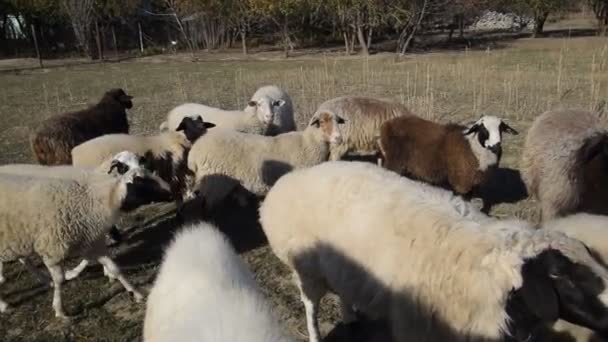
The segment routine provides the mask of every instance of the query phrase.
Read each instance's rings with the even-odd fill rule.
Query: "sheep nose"
[[[492,146],[489,146],[488,149],[499,157],[501,156],[502,152],[502,148],[500,143],[498,143]]]

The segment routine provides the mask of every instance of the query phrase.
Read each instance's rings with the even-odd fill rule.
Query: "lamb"
[[[560,233],[547,230],[534,231],[529,223],[515,220],[498,220],[480,213],[468,202],[450,192],[405,178],[369,163],[353,162],[330,162],[310,168],[295,171],[281,178],[269,192],[260,209],[260,221],[273,251],[296,275],[306,312],[310,342],[320,341],[316,317],[320,298],[331,289],[341,299],[344,322],[353,320],[353,307],[372,319],[389,318],[394,341],[482,341],[527,340],[538,326],[559,318],[568,319],[606,335],[608,331],[608,271],[593,259],[583,244]]]
[[[339,125],[345,122],[341,117],[327,112],[321,112],[312,117],[308,126],[304,131],[291,132],[272,137],[267,137],[242,133],[231,130],[214,130],[199,139],[193,146],[188,156],[188,167],[195,175],[193,188],[197,190],[205,201],[208,211],[212,209],[233,191],[241,186],[248,191],[258,196],[264,196],[277,179],[293,169],[308,167],[327,161],[331,145],[341,143],[341,133]]]
[[[608,215],[608,179],[606,175],[608,171],[608,132],[602,125],[598,116],[581,110],[558,110],[545,112],[536,119],[529,130],[526,139],[522,156],[522,177],[530,195],[538,200],[543,221],[579,212]]]
[[[235,110],[226,110],[195,103],[189,103],[183,104],[175,108],[170,111],[165,122],[161,123],[160,128],[161,131],[170,130],[174,130],[179,124],[184,117],[193,117],[202,116],[219,127],[232,129],[246,133],[265,135],[275,135],[296,130],[293,109],[293,105],[290,96],[284,91],[276,86],[272,85],[259,88],[254,94],[243,111]]]
[[[105,93],[99,103],[84,110],[54,116],[42,122],[30,137],[31,148],[35,158],[40,164],[49,165],[71,164],[71,152],[72,148],[86,141],[105,134],[116,133],[123,133],[128,134],[129,128],[125,109],[132,109],[132,96],[127,95],[123,89],[111,89]]]
[[[483,116],[469,127],[453,124],[442,125],[414,116],[401,116],[387,121],[381,126],[380,141],[380,146],[384,161],[383,167],[400,174],[435,185],[446,186],[458,194],[471,195],[471,191],[486,181],[489,172],[497,167],[500,161],[502,150],[501,144],[503,132],[518,135],[517,131],[500,119],[493,116]]]
[[[136,301],[140,301],[143,297],[123,276],[117,266],[107,255],[103,236],[115,222],[120,213],[132,211],[138,207],[156,201],[168,201],[172,199],[169,185],[143,168],[137,168],[129,171],[120,177],[94,172],[80,179],[70,179],[28,176],[5,174],[0,175],[0,225],[0,264],[17,259],[25,259],[35,254],[41,257],[44,264],[49,271],[53,282],[53,307],[56,317],[67,318],[62,305],[61,290],[65,277],[62,268],[63,261],[74,253],[83,253],[87,260],[96,260],[101,264],[110,279],[118,279],[125,289],[133,295]],[[8,304],[0,298],[0,312],[7,312]]]
[[[145,342],[192,341],[224,341],[239,342],[258,341],[271,342],[288,341],[281,331],[271,313],[270,308],[260,291],[251,272],[235,252],[229,241],[212,225],[205,223],[199,223],[186,228],[178,234],[175,240],[167,250],[157,278],[148,297],[143,337]]]
[[[371,154],[377,154],[379,150],[377,142],[380,134],[380,126],[387,120],[398,116],[409,115],[414,115],[411,111],[403,105],[396,102],[368,97],[356,96],[343,96],[326,101],[319,106],[317,112],[325,111],[334,113],[344,118],[348,121],[345,125],[343,131],[343,142],[332,147],[330,160],[339,160],[349,153],[362,155]]]
[[[174,197],[178,203],[178,211],[184,196],[185,187],[191,172],[187,167],[187,156],[192,144],[210,128],[215,127],[213,123],[203,121],[201,117],[194,119],[188,117],[183,119],[175,131],[167,131],[155,136],[137,136],[121,134],[105,135],[91,140],[76,147],[72,151],[73,165],[84,167],[96,167],[109,157],[123,150],[128,150],[143,156],[148,167],[158,173],[161,178],[170,184]],[[178,133],[183,131],[184,134]]]

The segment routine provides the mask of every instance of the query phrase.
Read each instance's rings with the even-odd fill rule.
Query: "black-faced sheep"
[[[144,327],[144,342],[170,342],[174,341],[187,342],[203,341],[224,342],[287,342],[270,310],[269,306],[259,289],[251,272],[236,253],[228,240],[214,227],[206,223],[201,223],[186,228],[180,232],[167,250],[157,278],[148,297]]]
[[[514,134],[519,134],[499,118],[492,116],[484,116],[469,127],[453,124],[444,125],[423,119],[416,116],[403,116],[386,121],[381,127],[380,146],[384,161],[382,166],[387,169],[406,176],[433,184],[447,187],[459,194],[470,194],[473,189],[484,182],[490,170],[498,166],[502,152],[501,142],[503,132]]]
[[[71,152],[74,147],[86,141],[105,134],[118,133],[129,133],[129,127],[125,110],[132,108],[132,97],[128,95],[121,89],[113,89],[106,92],[99,103],[84,110],[54,116],[42,122],[30,138],[31,148],[35,158],[40,164],[49,165],[71,164]]]
[[[295,171],[281,178],[269,192],[260,209],[260,221],[273,251],[296,275],[306,311],[310,342],[320,341],[316,318],[319,301],[328,290],[339,295],[346,320],[353,319],[353,307],[371,319],[389,318],[394,341],[522,341],[532,338],[535,328],[562,318],[590,328],[604,335],[608,334],[608,271],[590,255],[585,245],[558,232],[532,229],[531,224],[515,220],[498,220],[484,215],[467,202],[451,192],[405,178],[368,163],[352,162],[329,162],[311,168]]]
[[[330,160],[339,160],[349,153],[353,154],[366,155],[372,154],[376,155],[379,151],[378,144],[378,138],[380,134],[380,128],[383,122],[392,118],[405,115],[413,115],[408,108],[401,104],[396,102],[368,97],[358,96],[343,96],[326,101],[319,106],[317,113],[322,112],[331,112],[342,117],[347,121],[343,128],[343,139],[342,143],[332,146]]]
[[[134,295],[139,302],[143,297],[124,277],[114,262],[109,258],[105,247],[104,236],[110,227],[114,225],[120,213],[133,210],[140,206],[156,201],[168,201],[172,199],[168,184],[144,169],[138,168],[131,170],[119,177],[93,172],[79,179],[71,179],[25,176],[6,174],[0,175],[0,224],[0,263],[28,257],[35,254],[41,257],[53,280],[53,307],[56,317],[65,318],[61,295],[62,284],[65,278],[62,267],[63,261],[73,253],[81,253],[89,260],[97,260],[110,278],[119,280],[125,289]],[[5,312],[9,305],[0,298],[0,311]]]
[[[109,157],[123,150],[128,150],[144,157],[148,168],[155,172],[164,180],[170,184],[179,208],[184,197],[188,198],[193,196],[185,193],[187,183],[192,183],[187,178],[192,177],[191,172],[188,168],[188,154],[193,143],[207,132],[207,129],[214,127],[213,123],[205,122],[200,116],[195,119],[185,117],[175,131],[166,131],[154,136],[138,136],[122,134],[109,134],[88,141],[76,147],[72,151],[73,165],[83,167],[96,167]]]
[[[588,112],[576,110],[547,111],[536,119],[529,130],[524,146],[522,161],[522,177],[528,189],[529,194],[539,201],[543,221],[577,212],[585,212],[599,214],[608,214],[608,132],[601,123],[598,116]]]

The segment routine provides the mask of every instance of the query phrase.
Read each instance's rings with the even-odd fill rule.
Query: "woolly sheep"
[[[189,103],[183,104],[175,108],[170,111],[165,122],[161,123],[160,128],[161,131],[170,130],[174,130],[184,117],[190,117],[194,118],[200,116],[222,128],[228,128],[247,133],[265,135],[274,135],[296,130],[293,111],[293,105],[290,97],[286,92],[275,86],[264,86],[257,90],[252,97],[247,106],[243,111],[237,110],[226,110],[195,103]]]
[[[316,317],[319,301],[327,291],[334,291],[340,298],[345,322],[353,319],[353,307],[373,319],[389,317],[394,341],[498,341],[510,336],[519,341],[529,338],[536,327],[566,317],[604,334],[608,333],[608,271],[591,257],[583,244],[558,232],[532,230],[529,223],[514,220],[502,221],[483,215],[469,203],[447,191],[401,177],[369,163],[351,162],[330,162],[307,169],[295,171],[281,178],[269,192],[260,209],[260,221],[273,252],[295,272],[306,311],[310,341],[320,341]]]
[[[251,272],[235,252],[229,241],[212,225],[205,223],[199,223],[186,228],[178,234],[175,240],[167,250],[157,278],[148,297],[144,329],[144,341],[149,342],[190,341],[239,342],[258,341],[270,342],[289,341],[284,336],[271,313],[269,306],[260,291]]]
[[[7,174],[14,174],[28,176],[56,178],[75,179],[85,177],[92,171],[118,176],[124,174],[130,169],[142,167],[144,158],[128,151],[122,151],[107,159],[94,169],[89,169],[75,168],[71,166],[49,166],[33,164],[9,164],[0,166],[0,173]],[[109,232],[111,239],[118,242],[122,240],[121,235],[117,228],[114,225]]]
[[[64,279],[62,264],[71,254],[81,252],[88,260],[96,260],[102,265],[109,278],[118,279],[125,289],[133,295],[138,302],[144,297],[124,278],[116,265],[107,255],[103,236],[114,223],[121,212],[127,212],[154,201],[167,201],[171,199],[171,193],[166,183],[143,168],[136,168],[119,177],[94,172],[81,179],[68,179],[0,174],[0,224],[0,263],[28,257],[35,254],[41,257],[53,280],[53,307],[56,317],[66,318],[62,305],[61,290]],[[0,312],[6,312],[9,305],[0,298]]]
[[[453,124],[444,125],[413,116],[402,116],[387,121],[381,126],[380,146],[384,161],[383,166],[387,169],[409,177],[436,185],[447,185],[458,194],[470,194],[475,187],[484,183],[489,171],[497,167],[500,161],[502,150],[501,144],[503,132],[514,134],[519,134],[501,119],[493,116],[483,116],[469,127]]]
[[[528,189],[528,193],[539,201],[543,221],[578,212],[587,212],[597,214],[608,214],[608,152],[608,133],[600,121],[598,116],[588,112],[577,110],[560,110],[545,112],[536,119],[529,130],[526,139],[522,156],[522,177]]]
[[[132,97],[128,95],[121,89],[111,89],[105,93],[99,103],[84,110],[54,116],[42,122],[30,138],[31,148],[35,158],[40,164],[48,165],[71,164],[71,152],[72,148],[86,141],[105,134],[116,133],[129,133],[129,127],[125,109],[132,108]]]
[[[358,154],[377,154],[379,150],[377,142],[380,132],[380,126],[387,120],[398,116],[407,115],[413,115],[408,108],[396,102],[368,97],[356,96],[343,96],[326,101],[319,106],[317,112],[332,112],[344,118],[348,122],[344,125],[343,132],[343,142],[338,145],[332,146],[330,160],[339,160],[349,153]]]
[[[230,130],[215,129],[199,139],[193,146],[188,156],[188,167],[195,175],[193,188],[197,190],[205,201],[206,207],[210,210],[240,185],[245,189],[258,196],[264,196],[277,179],[293,169],[308,167],[327,161],[331,144],[341,143],[340,124],[344,122],[342,118],[330,113],[323,112],[312,117],[306,130],[281,134],[275,137],[267,137],[242,133]]]
[[[147,166],[154,171],[164,180],[169,183],[179,206],[184,196],[185,185],[190,174],[186,162],[188,153],[193,143],[201,136],[206,133],[207,129],[216,126],[208,122],[204,122],[202,118],[192,119],[188,117],[182,120],[176,131],[167,131],[155,136],[139,136],[120,134],[105,135],[91,140],[76,147],[72,150],[73,165],[84,167],[96,167],[109,157],[122,150],[128,150],[138,154],[144,156]],[[183,130],[184,134],[178,133]]]

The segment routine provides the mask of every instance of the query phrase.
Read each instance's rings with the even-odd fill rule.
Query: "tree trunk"
[[[39,63],[40,68],[42,69],[43,67],[43,63],[39,48],[36,31],[34,26],[32,24],[31,29],[31,31],[35,49]]]
[[[140,48],[140,52],[142,53],[144,52],[143,35],[142,31],[141,24],[142,23],[138,22],[139,41]]]
[[[459,33],[459,38],[464,38],[464,14],[460,14],[458,15]]]
[[[533,36],[533,38],[537,38],[543,34],[544,26],[549,13],[545,12],[538,14],[535,17],[535,26]]]
[[[287,18],[285,18],[282,29],[283,39],[284,53],[284,57],[287,58],[289,57],[289,52],[288,48],[289,44],[288,42],[289,38],[288,29],[288,22]]]
[[[367,56],[369,55],[369,53],[366,40],[365,39],[362,28],[360,24],[357,24],[357,28],[356,28],[358,40],[359,40],[359,44],[361,48],[361,54]]]
[[[368,31],[367,43],[368,51],[370,47],[371,47],[373,35],[373,29],[371,26]]]
[[[400,54],[403,55],[406,53],[410,46],[412,41],[426,14],[426,8],[429,0],[425,0],[421,9],[418,17],[416,21],[412,27],[406,27],[401,33],[399,38],[400,50]]]
[[[102,61],[104,60],[103,51],[101,40],[100,30],[99,28],[98,19],[95,19],[95,38],[97,47],[98,57],[99,60]]]
[[[343,33],[344,42],[345,46],[345,53],[347,56],[351,54],[350,53],[349,39],[347,31],[345,30]]]
[[[115,29],[114,25],[111,25],[111,29],[112,35],[113,43],[115,58],[118,59],[118,55],[117,40],[116,36]]]
[[[248,53],[247,43],[246,38],[246,30],[242,28],[240,31],[241,40],[242,46],[243,55],[247,55]]]

